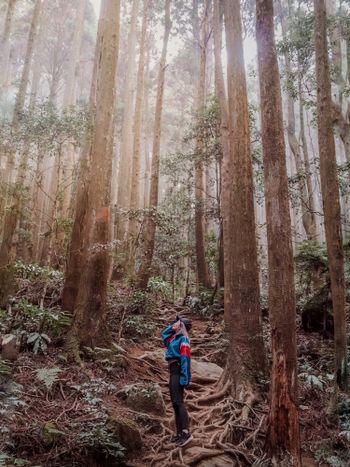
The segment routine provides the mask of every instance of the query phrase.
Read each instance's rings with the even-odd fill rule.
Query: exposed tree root
[[[149,454],[144,460],[145,465],[160,467],[181,467],[198,465],[201,461],[223,455],[229,456],[235,464],[241,467],[250,466],[260,466],[260,461],[264,461],[265,416],[266,408],[253,389],[242,388],[238,401],[234,399],[230,393],[232,383],[229,378],[225,369],[219,379],[207,378],[194,375],[191,384],[191,388],[186,391],[186,404],[189,411],[193,441],[184,448],[179,448],[169,442],[172,433],[173,417],[168,391],[167,382],[160,381],[161,388],[167,402],[167,419],[162,421],[162,434],[157,436],[157,441]],[[147,361],[150,366],[160,368],[159,363],[153,355],[145,354],[141,358],[143,362]],[[202,345],[205,338],[191,339],[192,346],[196,347],[196,341]]]
[[[225,397],[228,387],[227,383],[218,393],[212,393],[205,407],[203,403],[205,395],[200,397],[201,405],[188,401],[187,406],[193,410],[190,414],[194,439],[192,443],[181,449],[169,443],[170,428],[164,426],[163,434],[152,454],[147,459],[150,465],[159,467],[174,466],[189,466],[196,465],[202,460],[224,454],[228,455],[241,466],[260,465],[259,461],[264,459],[263,450],[265,415],[257,417],[251,409],[258,399],[251,394],[247,395],[244,402],[234,400],[231,396]],[[193,394],[189,391],[188,399],[196,400]],[[209,405],[214,401],[216,405]],[[203,388],[205,392],[208,388]]]

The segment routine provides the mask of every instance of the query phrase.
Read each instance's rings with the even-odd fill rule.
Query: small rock
[[[156,414],[161,416],[165,414],[166,410],[164,400],[162,395],[160,386],[158,384],[150,383],[138,383],[126,386],[125,386],[121,392],[126,396],[126,404],[131,408],[136,411]]]
[[[196,359],[191,359],[191,370],[193,380],[196,376],[202,378],[207,378],[215,380],[219,379],[223,371],[223,369],[214,363],[195,360]]]
[[[115,416],[112,416],[107,422],[107,430],[114,433],[116,438],[120,443],[124,447],[128,453],[134,453],[142,448],[142,441],[140,433],[136,424],[131,420],[127,418]]]
[[[2,351],[1,355],[4,360],[12,361],[16,361],[18,357],[20,349],[20,339],[16,336],[12,334],[8,334],[3,336],[2,341]]]
[[[208,457],[200,461],[195,463],[196,466],[201,467],[234,467],[232,466],[239,467],[236,461],[232,459],[229,455],[225,454],[219,454],[219,452],[216,456]],[[208,455],[213,451],[210,449],[204,448],[200,446],[194,446],[186,449],[186,455],[191,456],[191,458],[200,458],[204,454],[208,453]]]

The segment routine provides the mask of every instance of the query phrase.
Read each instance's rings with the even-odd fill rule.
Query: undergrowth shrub
[[[155,330],[155,325],[151,322],[149,318],[148,319],[141,315],[131,315],[126,318],[124,325],[124,335],[130,338],[137,340],[144,338],[150,337],[154,334]]]
[[[47,332],[54,336],[59,336],[71,323],[71,314],[62,311],[58,308],[50,309],[41,308],[25,299],[21,299],[18,303],[16,303],[6,312],[2,312],[0,318],[0,330],[7,333],[15,331],[19,332],[24,331],[28,333],[32,333],[36,332],[40,333]]]

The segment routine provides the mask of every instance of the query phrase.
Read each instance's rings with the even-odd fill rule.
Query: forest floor
[[[84,466],[88,467],[125,465],[130,467],[169,466],[268,466],[269,462],[263,456],[264,433],[267,410],[266,400],[257,401],[251,408],[235,401],[219,383],[226,345],[220,315],[212,317],[185,306],[155,301],[146,313],[135,314],[135,310],[128,315],[120,304],[120,295],[128,300],[129,290],[119,288],[111,290],[109,323],[115,345],[112,349],[85,349],[82,366],[68,363],[59,337],[54,340],[45,353],[33,354],[26,346],[11,367],[8,374],[0,369],[0,413],[2,420],[0,431],[0,466]],[[350,439],[350,399],[340,394],[339,404],[332,405],[332,341],[323,339],[320,335],[299,333],[298,351],[299,365],[301,432],[304,467],[331,465],[341,467],[350,465],[349,443]],[[168,390],[168,377],[160,332],[177,314],[190,317],[193,321],[191,340],[193,363],[193,379],[186,396],[194,439],[186,448],[178,449],[168,441],[173,432],[173,416]],[[157,383],[165,402],[165,411],[153,401],[144,410],[130,403],[127,389],[138,383],[146,392]],[[126,453],[117,441],[115,423],[120,417],[131,420],[131,439]],[[267,320],[264,322],[266,343],[269,347]]]

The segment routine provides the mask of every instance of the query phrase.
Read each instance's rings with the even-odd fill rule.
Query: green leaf
[[[50,390],[53,384],[58,380],[58,376],[59,374],[62,370],[57,367],[53,367],[55,368],[43,368],[36,371],[36,375],[37,379],[45,385],[48,390]]]
[[[40,336],[40,334],[36,332],[33,333],[32,333],[28,336],[27,340],[27,344],[30,344],[35,342]]]

